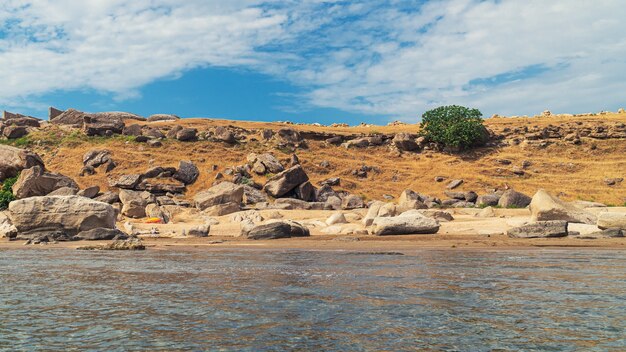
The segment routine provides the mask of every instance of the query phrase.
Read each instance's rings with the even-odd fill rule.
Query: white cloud
[[[314,107],[332,107],[354,112],[391,115],[409,120],[430,107],[446,104],[460,104],[478,107],[487,114],[533,114],[548,108],[558,112],[581,112],[615,108],[626,103],[623,93],[626,87],[626,41],[620,21],[626,16],[626,8],[621,0],[554,0],[523,0],[489,1],[467,0],[432,1],[416,9],[414,1],[365,1],[354,4],[348,1],[186,0],[105,0],[77,1],[9,0],[0,5],[0,19],[6,33],[0,41],[0,103],[16,106],[36,103],[36,96],[52,91],[90,88],[124,97],[133,96],[138,88],[157,79],[178,74],[192,68],[206,65],[249,68],[287,80],[304,88],[306,93],[295,101]],[[485,84],[493,77],[503,77],[520,69],[522,73],[496,84]],[[543,68],[539,73],[525,72],[528,67]]]

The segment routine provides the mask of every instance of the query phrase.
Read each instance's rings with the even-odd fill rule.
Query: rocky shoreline
[[[274,141],[276,148],[288,150],[292,157],[282,161],[270,151],[249,153],[243,163],[218,170],[214,165],[215,177],[212,186],[191,194],[188,188],[194,185],[203,171],[192,160],[180,160],[177,167],[152,165],[140,173],[119,173],[118,162],[110,150],[94,148],[83,154],[80,177],[116,172],[119,176],[110,177],[107,190],[95,185],[82,188],[71,177],[48,170],[42,158],[35,152],[7,145],[0,145],[0,181],[18,177],[11,189],[14,199],[0,215],[0,236],[12,241],[22,240],[29,244],[53,243],[73,241],[117,241],[107,249],[134,248],[141,237],[192,238],[215,237],[214,229],[226,223],[229,233],[216,236],[239,238],[251,241],[322,236],[349,237],[355,239],[388,236],[441,234],[442,224],[449,223],[464,227],[467,234],[480,235],[483,231],[481,222],[463,218],[469,211],[474,219],[499,219],[501,224],[486,235],[504,234],[510,238],[618,239],[620,245],[626,229],[626,210],[592,202],[565,202],[541,189],[531,196],[507,187],[489,190],[481,194],[474,191],[457,191],[465,180],[436,177],[433,181],[445,189],[445,199],[407,189],[397,196],[389,195],[380,200],[366,201],[361,195],[334,188],[341,184],[341,177],[330,177],[314,185],[299,159],[297,151],[307,147],[307,140],[321,140],[329,146],[348,149],[387,145],[397,151],[410,153],[441,148],[416,135],[401,132],[394,135],[365,136],[321,133],[302,133],[287,126],[277,130],[260,130],[260,138]],[[177,125],[160,128],[158,123],[179,120],[175,115],[155,115],[147,118],[120,112],[88,114],[75,110],[61,111],[51,107],[49,121],[5,112],[1,124],[2,135],[11,140],[23,137],[29,133],[55,125],[91,136],[110,138],[117,135],[128,136],[153,148],[167,148],[162,144],[169,139],[185,142],[208,140],[218,143],[233,144],[252,139],[253,131],[222,127],[200,133],[195,129]],[[612,127],[579,130],[558,126],[540,131],[504,129],[498,133],[485,129],[483,145],[519,143],[516,136],[524,132],[527,143],[560,139],[576,144],[581,138],[626,139],[626,126],[615,123]],[[514,225],[498,212],[503,209],[524,209]],[[375,167],[363,167],[353,172],[354,177],[367,177],[369,173],[381,172]],[[621,185],[622,177],[604,180],[608,186]],[[524,175],[524,164],[513,173]],[[265,180],[262,184],[256,181],[260,176]]]

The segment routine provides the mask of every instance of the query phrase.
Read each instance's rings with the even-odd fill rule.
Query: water
[[[622,351],[626,349],[626,253],[621,251],[575,250],[499,251],[416,251],[403,256],[359,254],[340,252],[241,250],[225,251],[191,251],[97,252],[43,249],[0,251],[0,350],[15,351],[43,350],[48,351],[188,351],[211,350],[263,351],[277,350],[390,351],[414,350],[457,351],[540,350],[551,351]]]

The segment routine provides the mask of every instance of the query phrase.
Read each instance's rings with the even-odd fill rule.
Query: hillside
[[[507,187],[532,195],[540,187],[567,200],[579,199],[617,205],[626,204],[626,183],[618,180],[626,177],[626,113],[608,113],[576,116],[561,116],[485,119],[485,126],[495,134],[491,145],[460,154],[448,154],[438,151],[400,152],[393,145],[392,139],[395,133],[419,133],[419,125],[397,124],[386,126],[332,127],[278,123],[248,122],[197,118],[154,122],[126,119],[126,127],[135,124],[155,128],[165,133],[176,126],[195,128],[200,136],[207,135],[207,140],[184,142],[171,138],[164,139],[158,148],[137,142],[130,136],[88,137],[78,130],[65,126],[47,124],[23,137],[2,142],[31,149],[41,155],[48,169],[73,178],[82,188],[97,185],[103,190],[110,189],[109,180],[127,174],[142,173],[152,166],[177,166],[180,160],[192,160],[200,170],[200,177],[186,192],[187,199],[212,185],[218,172],[223,173],[226,168],[244,164],[248,154],[270,152],[287,165],[293,150],[275,136],[268,140],[263,139],[263,130],[277,131],[282,128],[289,128],[299,132],[307,146],[293,149],[314,184],[331,177],[341,177],[340,185],[334,188],[372,199],[382,199],[385,194],[397,197],[404,188],[443,198],[447,181],[435,182],[435,176],[465,180],[459,190],[473,190],[480,194]],[[107,149],[118,166],[108,174],[100,170],[94,175],[80,176],[84,153],[94,149]],[[339,136],[346,140],[373,135],[381,136],[382,145],[348,148],[326,142],[328,138]],[[222,125],[238,139],[235,143],[215,142],[214,129]],[[255,181],[263,185],[266,176],[255,176]],[[355,175],[365,165],[366,174]],[[608,185],[608,179],[616,179],[614,185]],[[329,162],[325,168],[322,161]]]

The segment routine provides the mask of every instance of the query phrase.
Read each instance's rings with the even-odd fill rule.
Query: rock
[[[411,212],[410,214],[403,215],[392,217],[378,217],[374,219],[372,233],[377,236],[390,235],[419,234],[434,234],[438,232],[440,225],[435,219],[425,217]]]
[[[142,135],[146,137],[150,138],[151,141],[155,141],[159,139],[163,139],[166,137],[159,129],[148,126],[144,126],[142,129]]]
[[[84,166],[90,166],[96,168],[109,162],[112,161],[111,156],[111,152],[107,150],[92,150],[83,155],[83,162]]]
[[[265,140],[269,140],[273,137],[274,133],[271,129],[264,129],[261,133],[261,137]]]
[[[432,218],[440,222],[446,222],[453,221],[454,217],[448,212],[440,210],[428,209],[424,209],[426,210],[419,210],[419,213],[427,217]]]
[[[341,181],[342,180],[338,177],[331,177],[333,178],[329,178],[320,182],[319,184],[323,186],[325,185],[330,186],[336,186],[340,185]]]
[[[299,185],[309,180],[308,176],[299,164],[269,178],[263,189],[271,196],[277,198],[283,196],[291,191]]]
[[[343,137],[341,136],[335,136],[325,140],[325,143],[333,145],[339,145],[343,143]]]
[[[298,145],[303,142],[303,138],[301,136],[299,132],[291,128],[281,128],[277,133],[278,137],[283,141],[289,144]]]
[[[148,122],[167,121],[175,121],[181,119],[178,116],[169,114],[156,114],[149,116],[147,119]]]
[[[488,194],[486,195],[478,196],[475,202],[476,206],[481,207],[485,206],[489,207],[492,206],[497,206],[499,202],[500,198],[500,196],[496,194]]]
[[[1,212],[0,213],[0,238],[9,238],[9,239],[13,238],[18,235],[17,234],[17,229],[12,225],[11,221],[8,216],[7,212],[3,211]]]
[[[538,221],[561,220],[569,222],[578,223],[595,224],[597,219],[595,215],[584,210],[580,209],[573,205],[565,202],[549,194],[544,190],[539,190],[533,197],[530,206],[532,221]]]
[[[626,213],[610,212],[602,212],[598,214],[597,225],[600,229],[618,228],[626,231]]]
[[[180,141],[193,141],[197,140],[197,130],[193,128],[184,128],[182,129],[176,133],[176,139]]]
[[[50,196],[67,196],[76,195],[78,194],[78,190],[77,188],[67,187],[62,187],[60,188],[55,190],[45,195]]]
[[[529,224],[509,229],[506,234],[512,238],[541,238],[564,237],[568,236],[568,225],[567,221],[557,220],[552,221],[539,221]]]
[[[297,237],[306,237],[310,236],[309,230],[301,224],[294,221],[284,220],[257,225],[248,230],[243,233],[243,236],[250,239],[258,240],[275,239]]]
[[[342,201],[340,197],[336,196],[331,196],[327,198],[328,199],[324,202],[325,204],[325,208],[328,208],[334,210],[338,210],[342,209]]]
[[[199,170],[193,162],[189,161],[180,161],[177,172],[174,174],[173,178],[180,181],[186,185],[193,184],[197,179],[199,175]]]
[[[117,181],[110,183],[111,186],[123,189],[127,189],[131,190],[136,189],[139,184],[143,179],[143,175],[137,174],[133,174],[129,175],[123,175],[119,177]]]
[[[68,177],[60,174],[45,172],[41,166],[35,166],[22,172],[12,188],[14,196],[19,199],[37,196],[43,196],[63,187],[68,187],[78,190],[79,188],[75,181]]]
[[[339,198],[337,193],[333,190],[331,186],[327,185],[325,185],[321,187],[316,191],[316,197],[317,201],[324,202],[325,202],[331,197],[335,197]]]
[[[620,238],[624,237],[624,231],[618,228],[609,228],[611,229],[607,229],[586,234],[581,234],[577,236],[576,237],[576,238],[581,239],[599,239],[616,238]]]
[[[425,204],[421,201],[419,196],[416,192],[407,189],[403,191],[400,195],[398,199],[398,206],[401,212],[406,211],[412,209],[423,209],[427,208]]]
[[[243,203],[248,205],[253,204],[255,204],[269,201],[269,199],[265,193],[255,188],[248,185],[243,185],[244,188]]]
[[[31,197],[10,202],[8,216],[12,224],[16,227],[19,237],[28,238],[38,235],[56,231],[60,231],[68,236],[74,236],[80,232],[98,228],[115,228],[116,214],[111,205],[78,196],[44,196],[40,197]]]
[[[290,159],[290,167],[295,166],[300,164],[300,161],[297,155],[293,153]]]
[[[528,196],[524,194],[511,189],[506,191],[502,195],[499,200],[498,205],[503,208],[523,208],[527,207],[530,203],[532,199]]]
[[[475,215],[476,217],[485,218],[491,218],[496,216],[495,210],[490,206],[488,206],[483,209]]]
[[[208,207],[203,210],[204,214],[210,216],[221,216],[230,214],[241,211],[240,203],[236,202],[226,202],[228,203],[218,204]]]
[[[237,142],[237,141],[233,133],[225,127],[221,126],[217,126],[219,127],[216,127],[214,133],[214,137],[216,140],[230,144],[233,144]]]
[[[109,244],[96,246],[85,246],[76,248],[79,250],[145,250],[146,248],[142,241],[137,238],[130,238],[126,240],[117,240]]]
[[[623,182],[623,178],[605,178],[604,181],[605,184],[609,186],[613,186],[618,184],[622,182]]]
[[[115,203],[120,202],[120,200],[118,194],[113,192],[108,191],[99,196],[98,196],[94,199],[97,201],[106,203],[111,204]]]
[[[107,116],[96,114],[88,115],[84,116],[83,130],[87,136],[110,136],[114,134],[122,134],[124,126],[124,122],[122,119],[112,116]]]
[[[207,190],[199,193],[194,198],[195,205],[200,211],[216,205],[228,203],[234,203],[239,204],[243,201],[244,187],[230,182],[223,182],[215,186],[214,186]]]
[[[26,127],[22,126],[6,126],[2,131],[2,135],[8,139],[15,139],[23,137],[27,135],[28,131]]]
[[[464,197],[465,201],[470,202],[476,202],[476,201],[478,197],[477,193],[473,191],[469,191],[464,194]]]
[[[6,180],[4,179],[15,177],[21,171],[25,169],[29,169],[35,166],[44,167],[44,162],[38,155],[29,151],[5,145],[0,145],[0,182]]]
[[[371,226],[374,220],[378,215],[380,208],[386,203],[384,203],[380,201],[375,201],[369,206],[368,211],[362,221],[363,225],[366,226]]]
[[[364,206],[363,199],[360,197],[356,195],[349,195],[343,198],[341,207],[345,210],[349,210],[363,208]]]
[[[143,117],[133,113],[117,111],[110,111],[108,112],[102,112],[90,114],[90,116],[94,117],[98,119],[107,120],[115,120],[124,122],[128,120],[146,121],[147,120]]]
[[[413,136],[407,133],[398,133],[393,138],[392,142],[397,149],[401,151],[415,151],[419,150],[419,147],[415,140]]]
[[[143,218],[147,216],[145,211],[147,204],[146,198],[142,197],[141,192],[132,191],[126,190],[120,190],[119,197],[123,205],[121,212],[125,216],[133,218]]]
[[[456,179],[452,181],[447,185],[447,189],[454,189],[458,187],[462,184],[463,184],[464,180],[460,179]]]
[[[299,199],[309,202],[313,202],[317,201],[317,189],[311,184],[312,183],[308,181],[301,184],[294,189],[295,196]]]
[[[328,226],[332,225],[348,223],[343,213],[339,212],[332,214],[325,222]]]
[[[281,209],[292,210],[308,210],[312,209],[312,204],[308,202],[302,200],[291,198],[281,198],[276,200],[274,203],[276,205]]]
[[[66,125],[78,128],[82,127],[84,122],[84,118],[88,115],[83,112],[73,109],[68,109],[55,117],[49,120],[50,124]]]
[[[439,183],[445,181],[447,178],[443,176],[437,176],[434,178],[435,182],[437,182]]]
[[[280,163],[272,154],[267,153],[258,155],[253,153],[248,156],[248,161],[253,165],[252,169],[256,174],[263,175],[267,173],[273,173],[275,174],[284,171],[284,167]]]
[[[194,227],[190,228],[187,232],[187,236],[194,237],[209,237],[210,227],[209,225],[201,225]]]
[[[449,191],[445,191],[444,194],[450,198],[452,199],[461,200],[465,200],[465,195],[467,195],[463,192],[457,192]]]
[[[58,109],[53,107],[49,107],[49,115],[48,119],[51,120],[57,117],[63,113],[64,111]]]
[[[99,186],[93,186],[82,190],[77,193],[80,197],[81,196],[89,198],[94,198],[100,191],[100,190]]]
[[[80,240],[86,240],[91,241],[100,240],[127,239],[128,235],[121,231],[117,229],[113,228],[96,228],[88,230],[79,232],[73,239]]]
[[[131,124],[133,125],[125,126],[123,129],[122,133],[123,135],[132,136],[141,136],[142,134],[142,126],[137,124]]]
[[[153,139],[147,142],[147,145],[151,147],[161,147],[163,145],[161,141]]]

